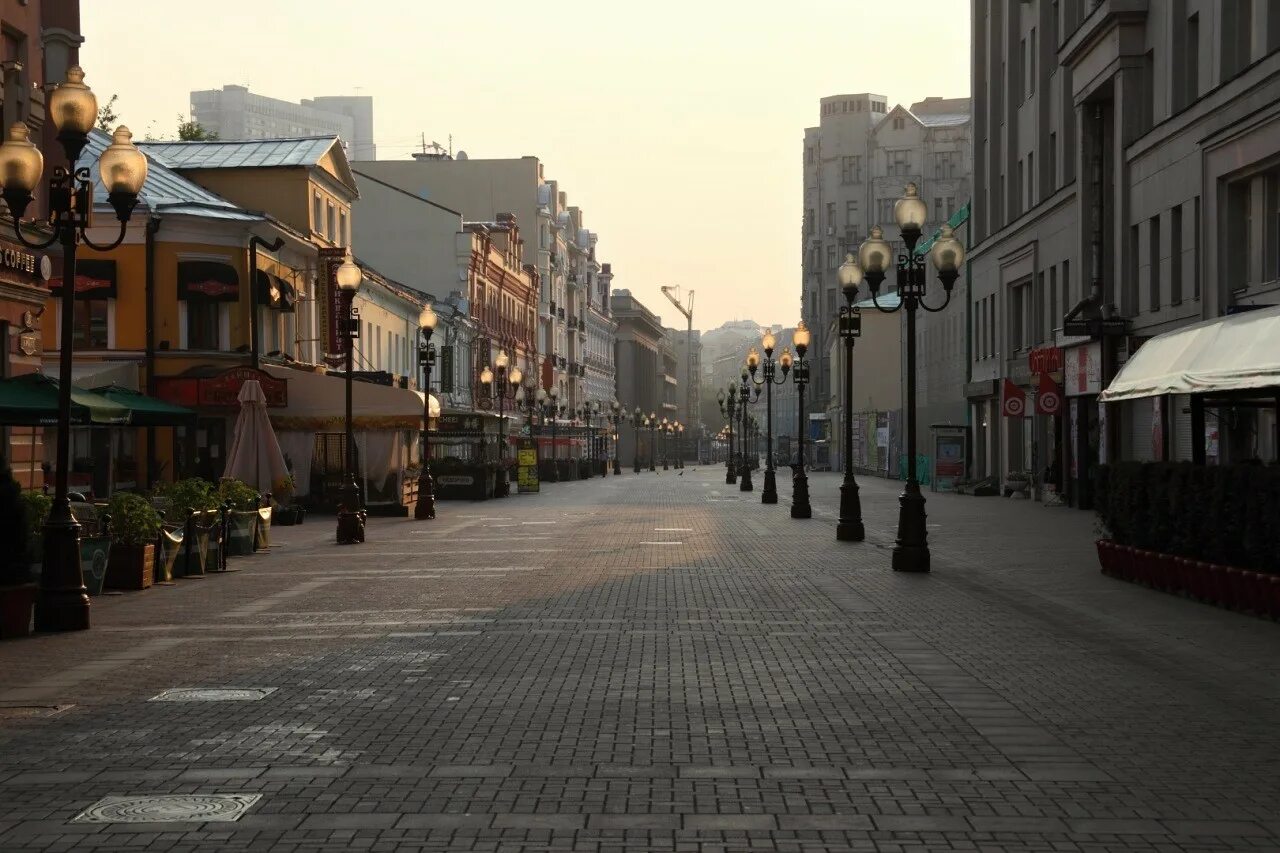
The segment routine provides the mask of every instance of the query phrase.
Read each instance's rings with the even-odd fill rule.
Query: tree
[[[104,105],[99,108],[97,120],[97,127],[102,130],[108,132],[112,131],[112,126],[117,124],[120,118],[115,110],[115,106],[118,99],[118,94],[113,94]]]
[[[207,130],[199,123],[193,119],[189,120],[180,114],[178,118],[179,122],[177,132],[179,141],[215,141],[219,138],[217,133]]]

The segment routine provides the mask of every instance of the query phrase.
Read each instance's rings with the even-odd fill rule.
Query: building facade
[[[612,403],[618,398],[614,343],[617,335],[617,324],[612,317],[610,302],[613,274],[611,264],[603,263],[592,287],[588,289],[585,317],[587,336],[583,359],[586,370],[585,378],[587,399],[601,402],[602,409],[608,411]]]
[[[640,302],[626,288],[613,291],[611,302],[613,318],[617,324],[615,364],[617,373],[617,397],[621,405],[633,414],[638,407],[643,416],[656,415],[659,421],[663,417],[666,388],[662,355],[665,335],[660,318]],[[621,429],[619,448],[621,461],[626,465],[636,457],[645,465],[654,452],[650,435],[644,429],[639,430],[637,446],[637,430],[632,426]]]
[[[194,91],[190,93],[191,118],[205,129],[228,141],[334,135],[340,137],[350,160],[369,160],[377,158],[373,132],[373,99],[368,96],[332,96],[309,99],[296,103],[252,93],[245,86],[227,85],[220,89]]]
[[[697,330],[666,328],[665,333],[674,353],[675,361],[675,375],[680,394],[678,419],[685,425],[685,438],[683,450],[686,455],[695,458],[698,448],[706,441],[706,427],[711,426],[713,432],[718,425],[703,422],[701,402],[701,361],[702,355],[701,332]]]
[[[897,254],[904,250],[892,213],[908,182],[915,182],[929,209],[926,237],[968,202],[972,185],[972,125],[969,99],[931,97],[910,106],[889,106],[883,95],[862,93],[822,98],[820,125],[806,129],[804,155],[803,293],[802,315],[814,336],[814,351],[808,404],[816,413],[843,407],[842,390],[831,382],[834,325],[844,301],[838,281],[838,265],[866,239],[872,226],[880,225]],[[945,312],[917,314],[918,422],[963,422],[967,411],[962,389],[965,378],[965,284],[959,282]],[[901,377],[897,352],[879,352],[860,342],[859,355],[891,366]],[[928,455],[928,430],[920,430],[918,454]],[[943,303],[936,286],[927,301],[934,307]],[[832,439],[832,465],[839,465],[839,443]],[[889,271],[886,288],[894,288],[894,271]]]
[[[975,473],[998,478],[1023,469],[1065,491],[1072,504],[1089,507],[1092,469],[1106,459],[1192,459],[1189,399],[1156,397],[1099,407],[1096,396],[1146,338],[1188,324],[1275,301],[1280,285],[1280,236],[1276,228],[1280,180],[1280,9],[1268,2],[1193,0],[1156,4],[972,0],[973,82],[976,163],[972,263],[971,383],[966,387],[973,413]],[[1272,413],[1261,410],[1240,416],[1233,436],[1215,438],[1207,456],[1221,460],[1274,454]],[[1043,373],[1059,386],[1066,400],[1054,414],[1037,413],[1033,393]],[[1006,418],[1000,401],[1007,386],[1026,394],[1025,411]]]

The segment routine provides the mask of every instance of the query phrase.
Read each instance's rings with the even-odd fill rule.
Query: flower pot
[[[108,588],[117,589],[138,590],[147,589],[153,584],[155,568],[155,548],[154,544],[138,545],[129,545],[117,543],[111,547],[104,585]]]
[[[209,535],[206,529],[195,528],[188,531],[185,535],[182,543],[177,546],[178,550],[173,566],[173,577],[183,577],[202,576],[205,572],[209,549]]]
[[[81,536],[79,540],[82,573],[89,596],[99,596],[103,591],[112,544],[110,538],[105,536]]]
[[[227,513],[228,531],[225,541],[226,553],[228,557],[251,555],[254,549],[254,536],[258,515],[256,510],[248,511],[231,511]]]
[[[38,588],[35,583],[12,586],[0,587],[0,639],[6,639],[26,636],[31,633],[34,603]]]
[[[1276,619],[1280,619],[1280,575],[1266,575],[1266,588],[1267,614]]]
[[[1109,576],[1115,577],[1119,575],[1119,557],[1118,546],[1111,540],[1099,539],[1095,542],[1102,573]]]
[[[1213,587],[1215,580],[1210,563],[1196,560],[1192,562],[1192,575],[1193,581],[1192,585],[1193,595],[1197,598],[1204,601],[1212,601],[1214,592]]]
[[[1122,546],[1117,546],[1117,568],[1121,579],[1131,582],[1135,581],[1136,573],[1136,550],[1130,546]]]
[[[1159,552],[1151,552],[1150,565],[1152,572],[1152,581],[1154,586],[1163,591],[1175,591],[1178,587],[1175,562],[1176,558],[1172,555]]]
[[[1250,570],[1240,570],[1238,578],[1237,599],[1237,606],[1240,610],[1258,614],[1264,613],[1266,608],[1265,601],[1266,594],[1262,580],[1264,576]]]
[[[1195,561],[1181,557],[1176,557],[1174,561],[1174,574],[1177,591],[1189,596],[1194,594],[1193,591],[1195,583],[1194,577],[1195,571]]]

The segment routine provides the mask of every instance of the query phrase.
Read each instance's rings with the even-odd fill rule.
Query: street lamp
[[[24,122],[13,123],[0,150],[0,187],[12,217],[15,236],[22,244],[37,251],[61,242],[64,263],[61,302],[55,499],[43,527],[42,562],[39,593],[35,607],[36,631],[86,630],[89,626],[89,602],[81,568],[79,542],[80,527],[70,509],[69,491],[71,407],[76,264],[76,251],[79,241],[100,252],[119,247],[148,172],[147,158],[132,144],[130,130],[122,125],[115,130],[112,143],[99,157],[99,171],[120,225],[118,237],[108,245],[98,245],[89,240],[94,185],[87,165],[77,166],[98,115],[97,98],[83,82],[84,71],[77,65],[67,70],[67,80],[49,94],[47,110],[55,125],[68,165],[55,167],[49,181],[51,236],[43,242],[31,242],[24,233],[21,221],[44,171],[42,152],[29,140],[29,129]]]
[[[481,382],[487,395],[498,400],[499,421],[498,470],[495,482],[495,497],[504,497],[509,495],[510,487],[510,474],[505,465],[505,453],[507,444],[505,426],[505,405],[507,400],[514,401],[523,380],[523,374],[519,367],[510,367],[510,359],[505,350],[500,350],[494,361],[496,375],[486,367],[481,373]]]
[[[669,470],[668,461],[669,447],[670,425],[667,417],[663,416],[659,426],[659,433],[661,438],[663,470]]]
[[[435,519],[435,504],[433,490],[433,481],[430,470],[429,420],[431,395],[430,386],[432,369],[436,361],[436,348],[430,339],[439,320],[430,303],[423,308],[419,318],[419,327],[422,340],[419,346],[418,355],[419,363],[423,370],[423,386],[424,401],[420,475],[418,481],[418,496],[415,508],[415,520]]]
[[[721,416],[726,418],[728,433],[728,441],[726,459],[726,475],[725,484],[732,485],[737,482],[737,476],[734,457],[734,433],[733,428],[736,415],[737,397],[737,386],[731,381],[727,388],[727,396],[724,388],[719,391],[717,397],[720,407]]]
[[[620,424],[626,420],[626,413],[622,411],[622,405],[615,399],[611,404],[611,412],[608,417],[612,428],[613,442],[613,457],[612,462],[613,474],[616,476],[621,474],[621,469],[619,455]]]
[[[633,454],[633,473],[638,474],[642,471],[639,459],[639,437],[641,425],[643,418],[642,411],[638,405],[634,410],[632,417],[634,443]]]
[[[353,300],[362,283],[363,273],[349,255],[335,271],[335,284],[341,296],[345,320],[345,433],[344,482],[338,491],[339,499],[336,540],[339,545],[365,542],[365,512],[360,488],[357,482],[355,470],[352,404],[354,357],[354,342],[359,336],[359,310],[353,306]]]
[[[649,466],[649,471],[656,471],[656,457],[657,443],[656,434],[658,423],[656,412],[651,412],[646,421],[646,425],[650,430],[650,443]]]
[[[749,429],[750,417],[748,410],[748,404],[757,402],[760,396],[759,389],[752,387],[749,368],[745,364],[741,371],[740,378],[739,400],[741,423],[741,429],[739,442],[741,463],[739,485],[739,490],[745,492],[753,491],[754,487],[751,474],[752,466],[748,454],[750,443]],[[751,457],[755,458],[753,448]],[[748,355],[748,364],[751,359]]]
[[[776,378],[776,368],[778,364],[773,355],[777,340],[771,331],[766,330],[762,338],[764,353],[762,380],[755,380],[756,373],[761,365],[760,355],[754,347],[748,352],[747,363],[752,382],[765,388],[766,396],[766,467],[761,503],[766,504],[774,504],[778,502],[773,450],[772,413],[772,387],[776,384],[781,385],[786,383],[792,362],[788,347],[780,358],[782,373],[780,380]]]
[[[899,305],[890,309],[878,304],[878,292],[885,278],[886,265],[892,252],[879,226],[873,227],[869,239],[858,249],[861,266],[877,309],[888,314],[905,308],[907,316],[906,337],[907,359],[907,481],[901,497],[897,540],[893,553],[892,566],[895,571],[929,572],[930,556],[927,543],[925,500],[918,480],[916,458],[916,311],[921,308],[932,313],[943,311],[949,303],[965,252],[949,226],[943,225],[930,253],[946,296],[939,307],[931,307],[924,302],[926,291],[925,260],[914,253],[926,215],[926,205],[919,197],[917,185],[908,183],[903,197],[895,203],[894,215],[907,251],[897,259],[896,270]]]
[[[809,379],[809,366],[805,358],[811,339],[811,334],[802,320],[798,324],[793,335],[793,342],[797,355],[792,373],[792,379],[797,388],[798,412],[798,456],[793,469],[793,499],[790,513],[792,518],[805,519],[812,517],[805,466],[805,440],[806,426],[804,407],[805,390]]]
[[[683,435],[685,431],[685,425],[680,422],[676,422],[676,469],[684,469],[685,465],[683,457],[684,445]]]
[[[548,478],[548,482],[558,482],[559,478],[558,463],[557,434],[557,425],[559,416],[562,410],[558,402],[559,392],[557,386],[553,385],[544,395],[540,391],[539,398],[543,400],[542,418],[544,428],[548,417],[551,421],[552,435],[552,445],[551,474]]]
[[[838,541],[864,541],[865,531],[861,516],[859,489],[853,473],[853,380],[852,373],[854,345],[861,332],[861,312],[855,305],[858,288],[864,278],[863,271],[851,252],[839,269],[839,278],[846,304],[841,307],[839,318],[839,333],[844,345],[844,433],[843,440],[844,476],[840,491],[840,510],[836,531]]]

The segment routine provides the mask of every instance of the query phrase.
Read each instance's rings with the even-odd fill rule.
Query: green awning
[[[967,202],[953,213],[946,224],[950,226],[953,230],[958,228],[969,220],[971,209],[971,202]],[[926,255],[931,248],[941,232],[939,227],[925,242],[917,244],[914,255],[922,257]]]
[[[0,381],[0,426],[56,426],[58,421],[58,382],[38,372]],[[129,409],[98,394],[73,387],[71,393],[70,423],[74,426],[97,426],[126,425],[131,421]]]
[[[194,410],[168,403],[164,401],[118,385],[107,385],[92,389],[93,392],[112,402],[128,409],[130,413],[130,424],[138,427],[193,425],[198,415]]]

